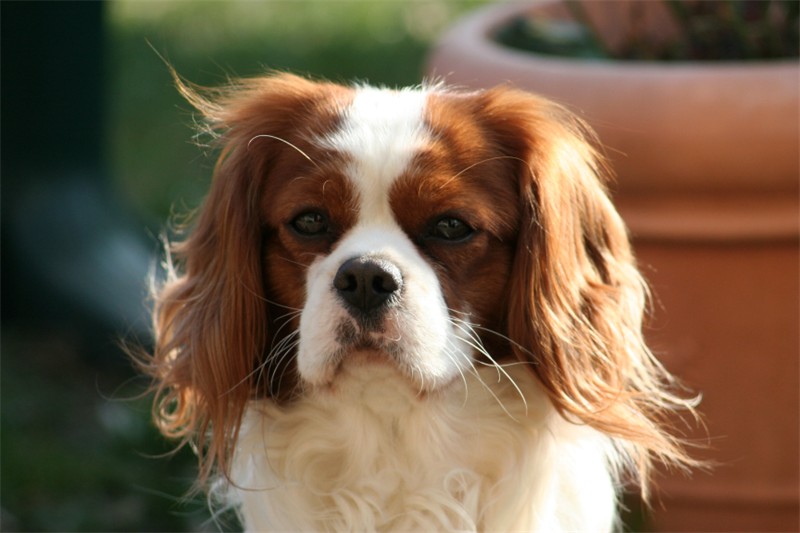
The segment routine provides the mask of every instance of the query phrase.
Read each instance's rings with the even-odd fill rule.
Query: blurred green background
[[[109,320],[101,298],[82,297],[110,271],[143,272],[143,249],[149,263],[157,254],[159,236],[172,212],[184,212],[199,205],[209,182],[215,157],[193,145],[192,112],[175,92],[162,56],[186,79],[202,85],[220,85],[230,76],[251,76],[273,68],[340,81],[361,80],[393,86],[419,83],[427,49],[447,24],[482,1],[125,1],[101,3],[38,4],[35,9],[60,11],[37,26],[19,15],[22,5],[1,1],[3,30],[3,285],[0,444],[0,528],[4,531],[163,531],[237,530],[232,516],[210,517],[204,497],[184,498],[194,478],[194,458],[188,450],[172,455],[172,447],[150,427],[149,398],[138,397],[147,384],[134,373],[118,345],[118,337],[144,335],[136,319]],[[68,128],[39,143],[27,160],[17,156],[12,119],[41,110],[48,96],[70,91],[69,81],[36,66],[23,41],[26,31],[35,32],[43,54],[63,52],[59,67],[69,74],[86,62],[101,61],[100,81],[84,80],[99,92],[96,103],[102,123],[86,134],[98,142],[96,149]],[[73,168],[60,169],[59,146],[83,145],[92,167],[77,180],[60,179]],[[82,37],[82,32],[98,33],[99,48],[85,55],[71,51],[72,37]],[[105,294],[113,292],[113,282],[127,286],[125,294],[144,297],[144,279],[115,281],[112,276]],[[99,13],[98,20],[81,19],[81,7]],[[42,166],[50,174],[31,177],[24,171]],[[33,130],[58,129],[43,117]],[[44,96],[26,99],[28,88],[37,88]],[[144,309],[137,301],[126,308]]]
[[[272,68],[342,82],[363,81],[394,86],[420,83],[427,50],[449,22],[484,1],[379,1],[295,1],[163,2],[114,2],[109,4],[110,44],[110,148],[114,175],[140,212],[162,219],[178,199],[194,206],[205,190],[214,158],[205,158],[191,142],[191,110],[171,87],[171,78],[157,54],[148,48],[147,41],[188,80],[201,85],[220,85],[229,77],[258,75]]]

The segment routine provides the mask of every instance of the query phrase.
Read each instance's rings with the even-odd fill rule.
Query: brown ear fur
[[[287,147],[284,142],[270,136],[285,138],[303,114],[312,110],[324,98],[330,98],[336,88],[288,75],[278,75],[244,82],[206,97],[176,78],[179,90],[205,117],[208,128],[223,148],[215,171],[211,189],[190,236],[167,251],[178,260],[179,270],[173,269],[169,260],[170,277],[165,284],[155,290],[154,318],[156,342],[153,354],[142,358],[141,365],[155,380],[156,396],[154,410],[157,423],[164,434],[194,445],[200,459],[202,483],[216,466],[227,475],[230,457],[245,407],[257,388],[257,368],[261,364],[270,339],[268,308],[264,287],[262,219],[260,208],[263,185],[275,158]],[[250,150],[250,140],[259,137],[258,150]]]
[[[560,106],[528,94],[500,88],[486,95],[486,112],[499,144],[520,160],[519,185],[524,224],[520,232],[510,286],[508,321],[510,339],[517,343],[516,356],[529,363],[558,409],[570,419],[584,423],[625,440],[624,447],[645,490],[652,457],[682,464],[689,460],[677,440],[663,431],[664,415],[676,409],[691,409],[695,401],[683,399],[669,390],[675,382],[649,351],[642,338],[642,322],[647,300],[647,288],[637,269],[624,224],[608,198],[604,183],[605,168],[602,158],[591,145],[592,135],[586,126]]]

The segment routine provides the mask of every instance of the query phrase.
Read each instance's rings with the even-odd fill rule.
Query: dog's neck
[[[567,423],[556,414],[528,371],[520,366],[502,370],[487,368],[464,376],[436,395],[421,395],[389,365],[359,362],[343,367],[330,389],[314,391],[287,408],[266,401],[251,405],[239,439],[228,499],[237,505],[248,530],[442,530],[552,530],[581,525],[581,510],[573,506],[560,513],[556,507],[584,503],[546,500],[572,485],[583,485],[597,492],[597,501],[610,502],[611,482],[600,457],[608,452],[608,441],[592,430]],[[553,447],[565,440],[582,449],[579,454]],[[586,461],[586,447],[596,446],[592,461]],[[614,513],[610,507],[607,512],[609,528]]]

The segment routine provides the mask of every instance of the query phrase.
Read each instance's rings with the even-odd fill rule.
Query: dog
[[[645,491],[655,461],[688,464],[684,443],[664,429],[665,417],[694,406],[676,390],[674,380],[650,353],[640,332],[649,296],[637,267],[626,228],[606,192],[609,171],[590,129],[561,105],[507,86],[478,91],[457,90],[438,83],[398,91],[364,85],[346,86],[275,73],[204,92],[175,77],[180,91],[198,111],[221,151],[210,190],[188,236],[168,247],[168,278],[154,292],[155,347],[140,364],[154,378],[156,423],[164,434],[192,445],[199,458],[199,483],[237,510],[247,531],[607,531],[617,527],[617,498],[628,484]]]

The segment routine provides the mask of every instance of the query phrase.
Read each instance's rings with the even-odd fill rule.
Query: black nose
[[[394,295],[398,294],[402,286],[403,280],[399,268],[392,262],[379,257],[362,256],[347,260],[341,265],[334,278],[333,285],[342,299],[347,303],[351,310],[366,314],[374,312],[390,303]]]

